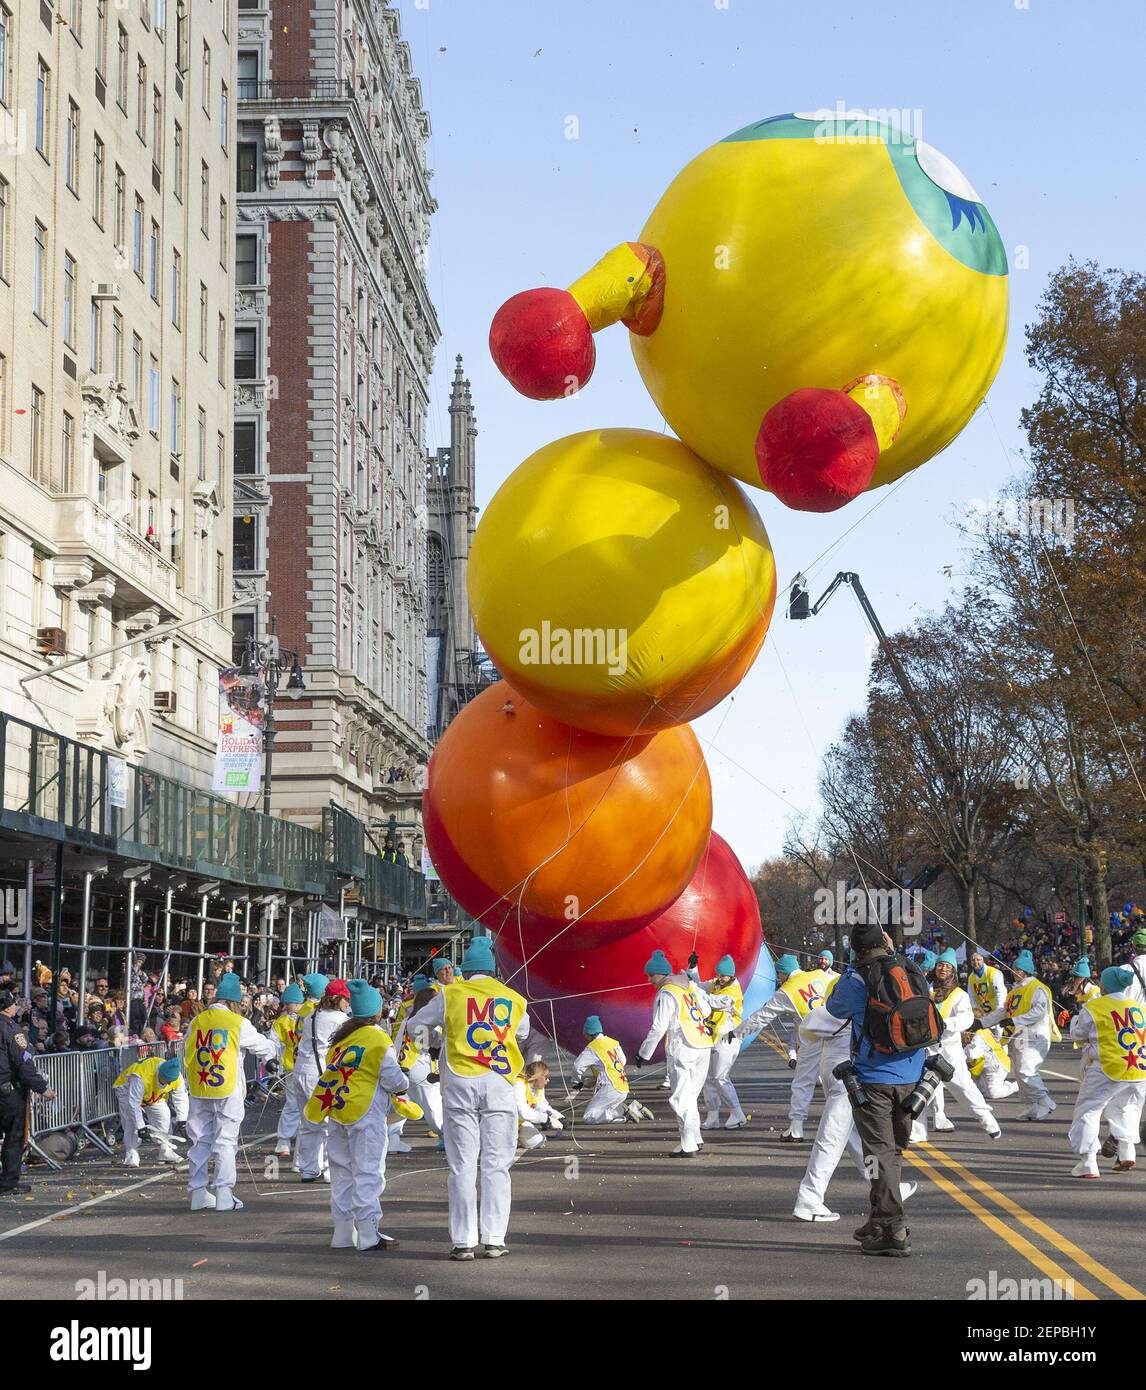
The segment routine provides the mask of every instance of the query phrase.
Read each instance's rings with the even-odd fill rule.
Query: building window
[[[135,199],[133,217],[132,267],[136,275],[142,280],[143,272],[144,201],[137,193]]]
[[[97,224],[102,227],[104,218],[105,174],[105,148],[103,142],[98,135],[93,137],[92,202],[92,215]]]
[[[106,74],[107,42],[108,37],[107,14],[107,0],[97,0],[96,12],[97,22],[95,61],[96,72],[102,77]]]
[[[258,543],[258,520],[253,514],[235,514],[233,522],[233,570],[238,571],[249,571],[257,569]]]
[[[156,167],[162,169],[163,159],[163,110],[162,97],[159,88],[155,85],[152,96],[152,140],[153,162]]]
[[[240,51],[237,56],[238,100],[256,100],[258,96],[259,68],[259,55],[257,50]]]
[[[90,339],[89,368],[91,372],[97,374],[101,371],[102,353],[102,302],[92,299],[90,309],[90,324],[89,335]]]
[[[225,152],[228,148],[229,128],[229,94],[225,80],[221,85],[220,116],[220,145]]]
[[[259,283],[258,250],[258,236],[251,234],[240,234],[236,238],[235,279],[237,285],[254,285]]]
[[[248,644],[254,640],[255,632],[255,615],[251,613],[239,613],[232,616],[233,631],[232,664],[239,667],[244,659]],[[238,8],[243,8],[242,0]]]
[[[209,237],[210,203],[210,174],[209,167],[206,161],[201,161],[201,231]]]
[[[184,144],[183,129],[179,123],[175,121],[174,126],[173,153],[174,161],[173,177],[175,186],[174,190],[176,198],[181,202],[183,197]]]
[[[0,177],[0,280],[9,281],[9,212],[10,186],[6,180]]]
[[[41,155],[47,158],[47,127],[50,105],[50,70],[43,60],[39,58],[37,66],[37,77],[35,99],[35,147]]]
[[[224,269],[227,268],[227,252],[229,236],[228,227],[228,208],[225,198],[221,198],[219,208],[219,228],[220,262]]]
[[[132,333],[132,355],[131,398],[134,404],[142,404],[143,356],[142,341],[138,334]]]
[[[236,380],[252,380],[258,378],[258,340],[257,329],[250,327],[236,327],[234,338],[234,376]]]
[[[65,251],[64,262],[63,307],[63,339],[66,346],[74,348],[75,338],[76,270],[76,263],[73,257]]]
[[[65,183],[69,190],[78,195],[79,135],[79,106],[73,101],[69,99],[67,123],[65,135]]]
[[[211,53],[208,45],[205,41],[203,45],[201,74],[202,84],[202,109],[209,114],[211,107]]]
[[[258,425],[256,421],[236,421],[234,427],[233,442],[233,468],[235,476],[259,474],[260,470],[258,452]]]
[[[160,230],[157,222],[152,219],[149,241],[149,272],[148,279],[150,296],[159,303],[160,290],[159,285],[159,265],[158,261],[160,241]]]
[[[115,193],[114,222],[113,232],[115,247],[120,254],[124,253],[126,246],[126,187],[124,171],[117,165],[115,171]]]
[[[67,412],[63,412],[61,451],[61,461],[62,491],[67,492],[73,491],[74,467],[74,418]]]
[[[34,240],[33,284],[33,312],[41,321],[45,321],[45,284],[47,245],[47,229],[37,221],[35,225]]]
[[[153,434],[158,435],[160,424],[160,377],[158,361],[153,354],[149,360],[149,428]]]
[[[199,316],[199,351],[204,360],[207,361],[207,348],[209,313],[208,291],[206,285],[201,282],[200,287]]]
[[[138,137],[146,143],[148,107],[147,100],[147,65],[143,58],[137,55],[137,96],[136,129]]]
[[[214,604],[217,609],[223,607],[223,599],[225,592],[225,556],[223,552],[216,551]]]
[[[207,476],[206,465],[207,431],[207,421],[205,409],[199,407],[197,413],[197,476],[199,481],[205,481]]]
[[[11,76],[13,41],[13,24],[12,13],[7,6],[0,5],[0,105],[10,106],[12,89]]]
[[[133,474],[131,480],[131,524],[138,531],[142,530],[142,517],[143,509],[141,480],[138,475]]]
[[[171,453],[177,455],[182,453],[182,392],[180,383],[172,377],[170,396],[170,427],[169,440]]]
[[[118,27],[117,52],[116,92],[117,103],[126,115],[127,109],[128,73],[129,60],[128,39],[127,31],[121,23]]]
[[[218,368],[218,379],[221,384],[225,384],[225,375],[227,367],[227,335],[226,320],[224,314],[219,314],[218,319],[217,344]]]
[[[124,322],[122,313],[117,309],[112,309],[112,345],[110,369],[114,380],[118,383],[123,381],[123,348]]]
[[[34,384],[31,389],[31,397],[30,476],[37,482],[42,481],[42,471],[46,463],[43,437],[44,425],[44,393]]]
[[[225,441],[223,433],[219,432],[217,436],[216,467],[215,482],[221,484],[223,480],[225,472]]]
[[[237,145],[236,187],[238,192],[257,192],[257,146],[255,142],[243,141]]]
[[[177,328],[181,328],[182,271],[182,259],[179,251],[173,248],[171,268],[171,322]]]

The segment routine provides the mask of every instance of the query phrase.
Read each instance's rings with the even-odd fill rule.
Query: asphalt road
[[[997,1103],[1004,1139],[991,1143],[953,1098],[947,1108],[958,1129],[911,1153],[919,1190],[908,1206],[914,1256],[907,1260],[865,1259],[850,1234],[866,1215],[866,1188],[845,1156],[827,1196],[843,1218],[835,1224],[801,1224],[790,1213],[810,1146],[781,1143],[790,1074],[778,1057],[759,1042],[739,1060],[734,1076],[752,1120],[745,1130],[709,1134],[704,1158],[687,1162],[668,1157],[676,1139],[657,1071],[636,1073],[636,1088],[658,1116],[652,1124],[603,1128],[577,1124],[516,1164],[509,1259],[458,1264],[447,1261],[445,1161],[420,1124],[409,1126],[414,1153],[390,1158],[383,1224],[402,1244],[384,1256],[329,1249],[330,1220],[326,1185],[302,1185],[289,1167],[276,1175],[269,1152],[276,1107],[249,1106],[239,1170],[243,1213],[190,1213],[182,1174],[152,1164],[131,1172],[88,1150],[58,1175],[35,1169],[32,1197],[0,1199],[0,1286],[8,1297],[74,1300],[84,1280],[169,1280],[168,1293],[188,1299],[370,1298],[625,1299],[967,1299],[976,1282],[1054,1279],[1080,1300],[1146,1297],[1146,1244],[1141,1237],[1146,1164],[1128,1175],[1113,1175],[1105,1159],[1100,1183],[1072,1179],[1066,1137],[1076,1082],[1048,1077],[1059,1111],[1040,1124],[1016,1121],[1017,1101]],[[1073,1078],[1078,1068],[1069,1047],[1054,1048],[1047,1069]]]

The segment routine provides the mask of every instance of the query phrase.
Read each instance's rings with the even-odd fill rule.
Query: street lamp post
[[[246,674],[261,674],[265,686],[264,704],[265,713],[264,738],[264,752],[263,813],[269,816],[271,811],[271,794],[273,770],[273,749],[276,730],[275,721],[275,701],[285,675],[287,679],[286,692],[293,699],[306,689],[297,649],[282,648],[275,631],[276,621],[273,616],[270,620],[270,634],[264,639],[248,637],[245,643],[241,670]]]

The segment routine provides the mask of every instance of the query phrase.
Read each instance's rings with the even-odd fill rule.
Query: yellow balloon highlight
[[[478,634],[498,669],[519,692],[555,718],[583,729],[618,736],[660,729],[698,717],[734,689],[753,662],[764,640],[776,597],[775,563],[765,528],[741,488],[670,436],[635,429],[608,429],[567,436],[540,449],[519,466],[496,493],[477,530],[468,566],[469,595]]]

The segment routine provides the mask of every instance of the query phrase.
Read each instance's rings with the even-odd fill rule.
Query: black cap
[[[857,953],[871,951],[884,945],[884,928],[877,923],[858,926],[852,932],[851,944]]]

